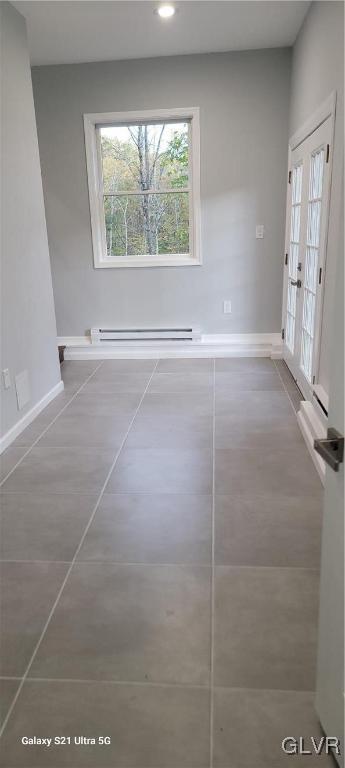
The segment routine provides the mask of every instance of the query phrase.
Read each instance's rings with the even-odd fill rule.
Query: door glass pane
[[[322,148],[311,155],[309,186],[306,251],[305,260],[305,275],[303,293],[303,303],[300,368],[310,383],[312,379],[314,337],[315,333],[315,317],[318,263],[319,255],[321,214],[324,161],[324,149]]]
[[[290,239],[288,261],[288,280],[287,299],[286,322],[286,344],[292,354],[294,352],[297,299],[297,287],[291,284],[291,280],[297,280],[299,256],[301,209],[302,187],[303,163],[293,167],[291,180],[292,188],[291,220],[290,229]]]

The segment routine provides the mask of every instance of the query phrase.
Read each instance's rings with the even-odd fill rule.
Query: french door
[[[283,356],[303,395],[307,398],[318,379],[319,348],[320,344],[323,288],[325,275],[325,262],[327,239],[331,160],[331,139],[333,128],[332,120],[330,116],[317,129],[295,148],[291,150],[287,208],[286,245],[283,308]]]

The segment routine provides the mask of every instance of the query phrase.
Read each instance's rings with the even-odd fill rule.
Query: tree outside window
[[[107,249],[108,258],[142,254],[155,255],[175,253],[188,255],[189,249],[189,126],[187,122],[181,123],[170,123],[101,127],[100,133],[104,199],[104,209]]]
[[[94,262],[95,268],[164,266],[193,266],[201,263],[200,250],[200,179],[199,112],[197,108],[125,113],[107,113],[84,115],[85,138]]]

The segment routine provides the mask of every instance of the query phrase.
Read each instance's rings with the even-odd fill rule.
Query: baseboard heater
[[[103,344],[127,342],[135,342],[166,341],[172,342],[177,341],[195,341],[201,339],[201,333],[199,328],[188,326],[185,327],[159,328],[114,329],[104,328],[91,328],[91,343],[99,345]]]

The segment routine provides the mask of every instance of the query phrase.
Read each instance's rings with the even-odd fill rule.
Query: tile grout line
[[[122,492],[108,493],[103,494],[109,496],[117,495],[126,496],[134,495],[149,496],[163,495],[172,496],[193,496],[208,497],[212,495],[205,493],[196,494],[191,491],[190,492],[184,491],[183,493],[175,492],[164,493],[157,494],[153,491],[140,493],[136,491],[133,493],[129,491],[120,491]],[[5,490],[1,492],[1,496],[27,495],[45,495],[48,491],[38,491],[37,494],[33,491],[21,490]],[[90,496],[95,495],[92,491],[84,493],[77,491],[64,490],[60,491],[53,491],[49,492],[49,496],[59,496],[63,495],[74,496]],[[64,450],[72,447],[50,446],[50,448],[60,447]],[[72,446],[76,451],[80,450],[80,446]],[[168,448],[167,451],[176,451],[179,450],[174,448],[172,449]],[[150,450],[149,448],[144,447],[137,450]],[[97,450],[102,450],[102,447],[97,446]],[[166,450],[157,448],[152,450]],[[193,451],[193,449],[186,449],[188,450]],[[137,449],[129,449],[133,451]]]
[[[213,363],[213,410],[212,433],[212,521],[211,544],[211,629],[211,637],[210,650],[211,654],[210,661],[210,731],[209,735],[210,739],[210,768],[213,768],[213,736],[214,714],[214,632],[215,594],[214,571],[215,549],[215,426],[216,372],[216,363],[214,358]]]
[[[158,365],[158,360],[157,360],[145,389],[131,420],[126,433],[112,463],[97,499],[96,503],[89,520],[85,528],[70,565],[66,573],[62,583],[39,638],[36,644],[18,688],[10,707],[0,729],[0,738],[1,738],[14,709],[17,701],[35,658],[63,592],[86,536],[91,525],[100,503],[105,489],[129,434],[132,426],[141,406],[150,383]],[[100,366],[98,366],[93,373],[97,371]]]
[[[137,495],[144,496],[155,496],[159,495],[164,496],[181,496],[185,497],[193,495],[194,496],[206,498],[211,498],[212,493],[194,493],[193,491],[173,492],[161,492],[157,494],[153,491],[149,492],[133,491],[135,492],[117,491],[104,493],[105,496],[120,496]],[[4,490],[1,494],[2,496],[21,495],[28,495],[32,494],[42,496],[47,495],[48,491],[38,491],[37,493],[24,490]],[[49,495],[60,495],[64,493],[66,495],[74,495],[88,497],[97,495],[91,491],[84,492],[80,491],[66,491],[62,491],[61,494],[55,492],[49,492]],[[138,450],[146,450],[146,448],[144,447]],[[77,451],[80,446],[75,446]],[[178,450],[177,448],[170,450]]]
[[[40,683],[75,683],[80,684],[84,683],[91,684],[95,684],[112,685],[120,687],[127,686],[134,686],[146,688],[165,688],[202,690],[207,691],[209,690],[209,686],[205,684],[164,682],[159,682],[138,680],[113,680],[90,678],[50,678],[32,677],[28,676],[26,679],[27,682]]]
[[[126,566],[151,567],[169,567],[198,568],[207,568],[212,571],[212,563],[186,562],[170,562],[166,563],[158,562],[107,560],[85,560],[79,559],[75,562],[72,560],[67,561],[59,560],[22,560],[0,559],[0,564],[50,564],[48,565],[63,564],[68,565],[75,564],[79,564],[91,566],[96,565]],[[312,571],[319,572],[319,568],[310,566],[278,565],[244,564],[232,563],[218,563],[213,567],[231,569],[250,569],[271,570],[275,570]]]
[[[281,381],[285,392],[293,410],[295,416],[297,419],[297,412],[295,408],[292,400],[289,393],[284,381],[283,377],[282,377],[278,367],[274,358],[273,362],[276,369],[278,375]]]
[[[26,559],[20,559],[0,558],[0,564],[45,564],[54,565],[59,564],[57,565],[63,564],[68,565],[73,561],[59,560],[52,560],[34,559],[30,560]]]
[[[94,375],[101,367],[105,361],[101,361],[99,365],[95,369],[85,380],[71,398],[61,410],[55,417],[43,430],[32,444],[28,448],[23,455],[15,465],[0,483],[0,489],[3,485],[21,463],[36,445],[43,436],[57,420],[60,416],[66,409],[89,381]],[[43,410],[41,413],[45,412]]]
[[[204,690],[209,690],[209,686],[205,684],[187,683],[159,682],[136,680],[111,680],[91,678],[61,678],[39,677],[33,677],[27,676],[26,682],[42,684],[49,683],[67,684],[65,683],[111,685],[120,687],[125,686],[153,688],[168,688]],[[224,691],[251,691],[258,692],[267,691],[278,692],[286,694],[292,693],[297,694],[315,693],[314,689],[270,688],[257,688],[219,685],[214,687],[214,689]],[[0,676],[0,681],[13,681],[17,682],[22,680],[22,677]]]
[[[96,565],[127,566],[150,567],[172,567],[195,568],[211,568],[211,563],[185,562],[169,562],[165,563],[159,562],[132,561],[108,560],[86,560],[78,559],[77,564],[87,565],[91,566]],[[50,560],[20,560],[0,559],[0,564],[47,564],[51,565],[60,564],[70,565],[74,561]]]
[[[88,684],[111,685],[121,687],[125,686],[149,688],[165,688],[201,690],[205,691],[209,690],[209,686],[201,684],[162,682],[128,680],[112,680],[89,678],[48,678],[33,677],[27,676],[26,682],[42,684],[47,683],[68,684]],[[315,689],[269,688],[256,688],[220,685],[213,688],[220,691],[239,691],[260,692],[267,691],[269,692],[289,694],[303,694],[315,693]],[[0,681],[20,681],[22,678],[9,677],[1,676]]]

